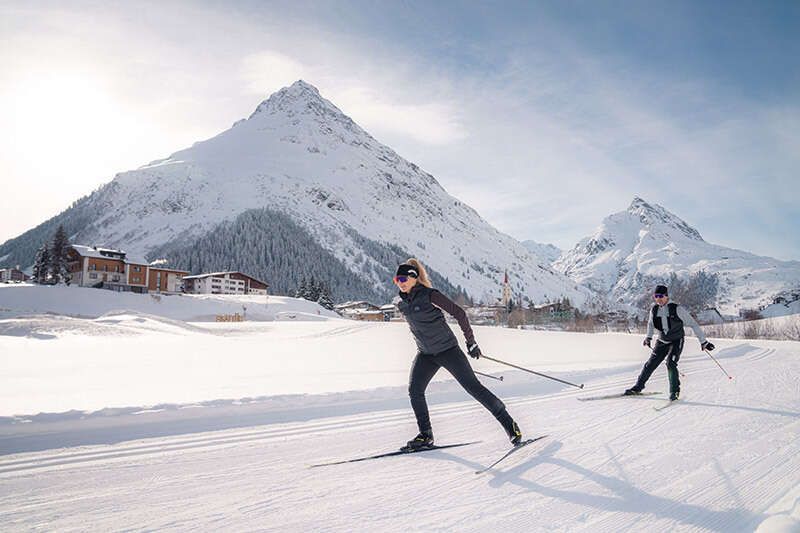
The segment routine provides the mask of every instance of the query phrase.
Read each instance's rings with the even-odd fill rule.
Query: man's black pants
[[[442,367],[449,371],[464,389],[496,417],[505,427],[510,420],[504,403],[491,392],[478,380],[465,355],[457,345],[443,352],[435,354],[428,354],[418,353],[412,365],[409,382],[409,394],[413,410],[416,417],[420,432],[431,431],[431,424],[425,396],[425,390],[437,371]]]
[[[677,366],[684,344],[684,338],[671,343],[665,343],[654,340],[655,346],[652,351],[650,358],[645,364],[633,389],[640,391],[644,389],[646,383],[652,374],[665,358],[667,359],[667,367],[670,389],[670,394],[676,394],[680,392],[680,381]]]

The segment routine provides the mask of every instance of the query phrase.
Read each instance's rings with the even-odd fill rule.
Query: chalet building
[[[67,252],[68,267],[71,277],[71,283],[79,286],[101,288],[125,292],[145,293],[149,292],[178,293],[182,291],[183,277],[190,272],[181,270],[150,266],[146,260],[131,256],[125,251],[80,245],[69,245]]]
[[[22,270],[21,272],[19,265],[17,265],[16,268],[12,268],[0,269],[0,282],[7,283],[16,283],[28,281],[30,277],[26,275]]]
[[[380,307],[380,310],[384,317],[384,321],[390,321],[395,319],[402,318],[398,308],[395,304],[391,303]]]
[[[191,294],[241,294],[264,295],[268,294],[268,284],[249,275],[236,271],[230,271],[186,276],[183,277],[184,287],[184,292]]]
[[[348,301],[334,306],[334,311],[345,318],[362,319],[361,315],[365,313],[376,313],[380,311],[379,307],[366,301]]]

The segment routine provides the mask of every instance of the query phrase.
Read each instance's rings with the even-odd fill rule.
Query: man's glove
[[[650,337],[646,337],[643,341],[643,346],[651,347],[651,339]]]
[[[483,354],[482,353],[477,343],[473,342],[467,346],[468,354],[472,357],[476,359],[481,358],[479,357]]]
[[[712,351],[716,348],[715,347],[711,342],[706,341],[706,342],[701,343],[701,349],[703,350]]]

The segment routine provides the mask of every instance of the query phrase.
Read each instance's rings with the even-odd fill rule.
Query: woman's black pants
[[[425,396],[427,386],[438,370],[443,367],[451,374],[467,392],[495,416],[504,427],[511,421],[504,403],[483,385],[477,378],[465,355],[457,345],[445,351],[434,354],[428,354],[418,353],[412,365],[409,383],[409,394],[412,407],[415,414],[420,432],[431,431],[431,425],[430,418]]]

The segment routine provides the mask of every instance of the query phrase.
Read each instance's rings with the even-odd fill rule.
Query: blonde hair
[[[425,287],[432,288],[432,285],[425,268],[419,260],[415,258],[409,258],[405,263],[414,267],[418,272],[418,282],[425,286]]]

